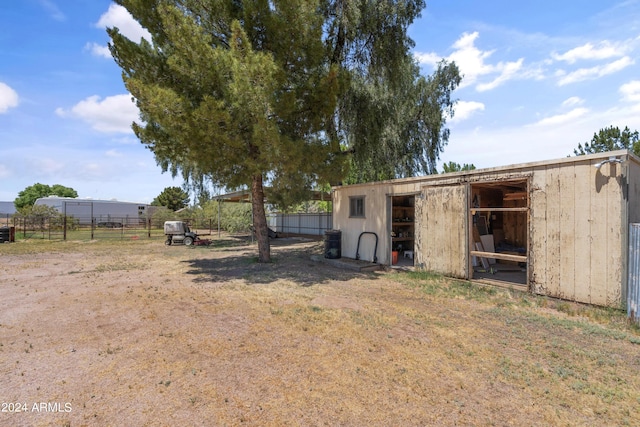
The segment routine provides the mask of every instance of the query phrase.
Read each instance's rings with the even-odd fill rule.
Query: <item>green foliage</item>
[[[240,203],[224,202],[219,204],[217,200],[209,200],[201,207],[189,207],[178,213],[170,210],[164,207],[160,207],[156,209],[152,217],[153,224],[157,227],[162,227],[165,221],[181,220],[186,221],[194,228],[204,229],[210,227],[217,230],[219,224],[221,229],[230,232],[248,232],[252,223],[251,207],[251,203]],[[221,221],[218,225],[218,217]]]
[[[21,210],[17,215],[21,217],[30,217],[35,218],[46,219],[54,217],[62,217],[62,215],[55,207],[46,205],[34,205],[32,206],[28,206]]]
[[[47,225],[57,224],[61,224],[64,218],[62,213],[61,213],[54,207],[46,205],[26,205],[13,216],[24,223],[26,227],[40,229],[38,230],[43,230],[47,229]],[[73,220],[69,218],[69,224],[73,225]]]
[[[639,156],[640,156],[640,136],[638,130],[631,132],[627,126],[622,132],[618,127],[609,126],[611,127],[601,129],[598,133],[594,133],[591,143],[585,142],[584,146],[580,143],[574,151],[575,156],[626,149],[630,151]]]
[[[250,187],[261,261],[269,261],[269,248],[264,207],[263,179],[268,179],[274,191],[287,195],[300,195],[316,180],[325,180],[339,163],[330,159],[340,146],[329,137],[324,128],[335,108],[338,88],[338,69],[326,62],[323,40],[323,21],[317,1],[292,0],[239,2],[232,0],[118,0],[152,35],[154,43],[129,41],[115,28],[109,29],[111,53],[122,70],[125,84],[137,103],[144,125],[133,124],[133,129],[139,139],[151,149],[162,168],[176,174],[180,171],[187,180],[209,179],[211,183],[229,188]]]
[[[163,206],[167,208],[172,211],[176,211],[185,207],[189,204],[190,199],[188,193],[183,190],[179,187],[166,187],[153,201],[150,205],[157,206]]]
[[[78,194],[74,189],[57,184],[50,186],[45,184],[37,183],[27,187],[25,189],[18,193],[18,197],[14,201],[17,210],[21,211],[26,208],[33,206],[36,200],[42,197],[53,196],[77,198]]]
[[[278,210],[278,212],[287,213],[316,213],[331,212],[332,208],[332,205],[330,201],[321,201],[313,200],[311,201],[306,201],[289,207],[285,210]]]
[[[331,190],[331,186],[329,184],[325,184],[316,188],[315,191],[323,193],[326,193],[326,197],[322,200],[310,200],[306,199],[299,203],[282,206],[275,204],[273,206],[277,212],[286,213],[307,213],[332,212],[332,203],[330,194]],[[271,199],[268,200],[271,204]]]
[[[443,164],[443,172],[445,173],[454,172],[465,171],[474,170],[476,169],[475,165],[471,164],[467,164],[461,165],[458,163],[450,161],[450,162]]]
[[[175,212],[163,206],[154,209],[152,216],[151,215],[152,222],[154,226],[159,228],[163,227],[164,222],[166,221],[179,220]]]
[[[145,126],[133,125],[137,136],[152,150],[163,169],[182,173],[187,178],[210,177],[213,183],[235,188],[251,185],[256,174],[270,174],[271,187],[288,192],[291,188],[308,185],[322,169],[332,149],[322,131],[322,125],[335,106],[336,72],[323,61],[322,20],[313,1],[279,1],[276,8],[266,1],[239,3],[231,1],[181,2],[163,1],[123,0],[118,2],[127,8],[153,35],[154,45],[129,41],[115,29],[110,29],[112,53],[123,70],[125,84],[136,100]]]
[[[252,223],[251,216],[251,205],[248,203],[238,203],[224,202],[220,203],[215,200],[211,200],[202,208],[203,217],[212,218],[216,221],[220,213],[220,225],[221,229],[231,232],[244,232],[249,230]],[[217,229],[217,221],[213,227]]]
[[[365,182],[436,173],[436,163],[443,148],[449,137],[449,130],[445,127],[447,115],[453,116],[455,101],[451,99],[451,95],[461,80],[457,66],[442,61],[434,74],[426,78],[419,74],[420,69],[413,59],[408,55],[397,71],[395,80],[381,82],[359,79],[352,85],[350,93],[350,103],[346,109],[348,114],[352,114],[358,143],[353,146],[354,153],[347,183]]]
[[[432,77],[422,78],[410,50],[413,44],[406,31],[425,5],[424,0],[395,0],[375,2],[367,0],[259,0],[240,2],[236,0],[117,0],[152,34],[153,42],[127,40],[116,27],[108,29],[111,53],[122,70],[124,82],[140,110],[141,124],[132,125],[136,136],[152,151],[163,170],[182,175],[187,182],[201,189],[204,181],[227,188],[250,188],[261,262],[268,259],[268,241],[264,205],[263,181],[270,186],[269,202],[282,207],[292,206],[306,199],[314,185],[338,182],[345,176],[350,160],[365,180],[372,176],[405,176],[421,171],[432,171],[440,150],[448,137],[442,110],[454,106],[449,96],[460,80],[456,65],[442,63]]]

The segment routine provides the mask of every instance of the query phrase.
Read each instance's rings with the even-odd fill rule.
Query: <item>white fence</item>
[[[277,213],[268,215],[267,220],[270,228],[278,233],[309,235],[316,235],[323,236],[324,232],[332,229],[332,213],[309,213],[287,214]]]

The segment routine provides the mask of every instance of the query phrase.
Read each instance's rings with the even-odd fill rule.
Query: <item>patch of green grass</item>
[[[640,344],[640,325],[629,321],[626,315],[626,311],[620,308],[601,307],[550,298],[531,294],[527,292],[480,285],[469,281],[447,278],[437,273],[421,271],[414,271],[397,274],[397,278],[399,282],[418,289],[427,295],[450,299],[464,299],[493,304],[497,315],[503,316],[511,310],[526,309],[520,314],[525,315],[528,321],[566,329],[577,329],[588,335],[593,335],[607,337],[617,340],[627,340],[634,344]],[[569,317],[545,316],[535,313],[536,308],[552,309]]]
[[[245,246],[249,243],[246,239],[240,238],[211,238],[213,236],[205,236],[202,238],[210,238],[211,242],[209,247],[215,249],[221,249],[232,248],[240,246]]]
[[[130,261],[123,261],[119,262],[105,264],[101,264],[95,267],[94,271],[100,273],[104,272],[123,271],[128,271],[140,269],[142,267],[138,264]]]
[[[477,285],[468,281],[448,278],[436,273],[423,271],[413,271],[399,274],[398,280],[401,282],[417,288],[428,295],[437,296],[448,298],[461,298],[482,301],[488,301],[503,291],[495,287]]]
[[[35,240],[19,240],[14,243],[6,243],[0,244],[0,254],[11,255],[28,255],[42,253],[56,253],[73,251],[73,248],[66,246],[60,241],[43,240],[37,239]]]
[[[442,275],[425,271],[412,271],[401,273],[397,276],[397,280],[400,282],[419,289],[428,295],[439,295],[445,285],[446,280]]]

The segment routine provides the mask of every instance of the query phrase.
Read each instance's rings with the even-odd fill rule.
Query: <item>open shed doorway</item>
[[[391,243],[392,255],[391,264],[397,266],[414,266],[415,228],[415,195],[404,195],[402,196],[391,196]]]
[[[527,287],[529,216],[529,202],[528,179],[471,184],[471,190],[469,239],[471,250],[472,279],[493,284],[520,287]]]

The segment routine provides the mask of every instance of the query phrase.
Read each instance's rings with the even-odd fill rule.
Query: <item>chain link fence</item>
[[[182,220],[200,236],[204,236],[217,234],[222,230],[233,233],[248,233],[252,224],[250,211],[234,204],[221,212],[214,212],[215,217],[200,216],[191,218],[179,217],[173,212],[157,213],[153,216],[73,215],[30,214],[0,215],[0,227],[13,227],[16,239],[72,240],[121,239],[164,239],[164,222],[168,220]],[[314,235],[321,236],[332,227],[332,213],[311,213],[282,214],[278,213],[267,215],[268,225],[281,236],[294,235]]]
[[[120,217],[112,216],[108,218],[57,216],[43,217],[44,216],[13,216],[10,221],[6,221],[8,226],[15,227],[15,235],[17,239],[74,240],[121,239],[164,239],[164,219]],[[212,219],[183,219],[197,234],[202,236],[212,234],[216,222]]]

